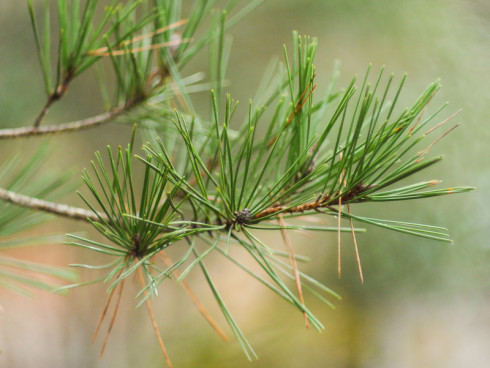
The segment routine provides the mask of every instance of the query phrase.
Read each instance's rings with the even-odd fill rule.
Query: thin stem
[[[17,138],[38,135],[52,134],[76,131],[93,127],[109,122],[122,113],[129,110],[128,106],[116,108],[108,112],[85,119],[73,122],[50,126],[42,127],[25,127],[9,129],[0,129],[0,139]]]
[[[35,130],[36,129],[39,127],[42,120],[47,113],[52,104],[56,101],[55,100],[53,97],[55,95],[51,94],[44,106],[38,115],[35,120],[32,128]]]
[[[38,129],[40,125],[42,120],[49,110],[52,104],[59,100],[64,96],[68,89],[69,84],[73,78],[74,73],[68,73],[61,84],[52,92],[50,94],[47,101],[35,120],[33,127],[34,129]]]

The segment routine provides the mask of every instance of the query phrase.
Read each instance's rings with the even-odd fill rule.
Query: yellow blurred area
[[[336,236],[292,234],[295,251],[312,259],[299,267],[343,296],[333,310],[306,293],[306,303],[326,326],[322,334],[305,328],[302,314],[217,254],[206,261],[226,303],[260,358],[248,363],[235,339],[223,343],[208,325],[182,289],[172,281],[165,282],[152,303],[163,340],[176,367],[331,368],[433,368],[488,367],[490,363],[490,148],[490,102],[490,2],[483,0],[462,1],[424,0],[347,0],[318,1],[269,0],[230,31],[234,44],[227,73],[230,95],[241,101],[237,121],[247,113],[247,100],[252,97],[271,58],[283,59],[283,43],[291,50],[291,30],[317,37],[319,45],[315,63],[319,95],[326,90],[336,59],[341,61],[339,86],[345,86],[355,73],[362,76],[370,62],[375,72],[383,66],[400,78],[406,71],[409,77],[399,105],[407,108],[431,81],[441,78],[443,87],[434,100],[432,110],[449,100],[450,106],[439,116],[441,121],[459,109],[463,111],[453,120],[464,124],[432,148],[431,155],[445,154],[445,160],[417,178],[443,180],[444,186],[469,185],[478,187],[477,191],[459,195],[379,206],[366,204],[354,210],[377,217],[449,227],[454,246],[370,227],[357,238],[366,283],[359,281],[351,236],[343,234],[342,277],[337,279]],[[107,297],[107,285],[99,284],[72,290],[65,296],[36,291],[32,300],[0,288],[0,367],[16,368],[109,367],[161,367],[165,365],[144,306],[136,310],[137,279],[126,283],[121,306],[103,358],[98,357],[107,322],[95,344],[90,342]],[[30,126],[44,102],[42,79],[25,1],[0,0],[0,128]],[[42,169],[77,170],[88,167],[95,151],[128,143],[131,127],[111,124],[99,128],[49,138],[54,153]],[[45,122],[60,123],[92,116],[103,110],[93,72],[75,80],[66,97],[51,110]],[[11,251],[12,256],[63,266],[73,263],[106,263],[107,259],[59,244]],[[198,272],[193,271],[187,280],[204,305],[223,327],[227,325],[210,291]],[[44,139],[28,138],[0,142],[0,165],[15,153],[26,159]],[[89,233],[96,238],[89,225],[59,218],[30,232]],[[185,67],[184,76],[207,68],[206,54]],[[266,234],[261,237],[273,247],[284,248],[280,235]],[[209,95],[202,93],[195,96],[197,106],[208,108]],[[61,199],[66,203],[82,207],[82,201],[75,195]],[[81,272],[81,280],[90,281],[102,275],[96,272]]]

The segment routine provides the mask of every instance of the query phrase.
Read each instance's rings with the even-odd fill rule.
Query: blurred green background
[[[431,149],[432,155],[445,153],[446,159],[420,177],[444,180],[443,186],[470,185],[479,189],[467,194],[383,206],[363,205],[373,216],[448,226],[455,245],[448,245],[373,228],[358,236],[365,283],[359,281],[351,239],[346,236],[343,242],[343,273],[340,281],[336,275],[336,239],[319,234],[313,239],[294,234],[295,250],[314,259],[302,269],[343,295],[333,311],[309,296],[306,301],[327,327],[321,334],[305,329],[302,315],[218,257],[213,265],[213,275],[229,307],[260,357],[249,364],[235,341],[223,344],[208,326],[182,291],[170,282],[163,286],[154,307],[161,333],[176,367],[488,367],[490,360],[490,184],[490,128],[490,89],[490,3],[486,0],[461,1],[451,0],[347,0],[318,1],[268,0],[230,32],[234,40],[228,71],[232,96],[244,102],[253,96],[270,58],[282,58],[282,44],[291,45],[291,30],[318,37],[319,45],[316,61],[318,90],[325,91],[336,59],[341,61],[340,87],[357,74],[362,75],[370,62],[375,72],[383,65],[400,78],[407,71],[408,79],[400,105],[408,106],[431,81],[441,78],[443,87],[432,104],[433,109],[448,100],[450,104],[439,117],[441,121],[460,108],[464,110],[453,120],[464,124]],[[164,365],[145,309],[135,309],[134,297],[138,284],[126,287],[123,303],[103,360],[98,358],[100,344],[89,343],[105,301],[104,284],[73,290],[68,297],[39,292],[31,300],[0,289],[0,367],[152,367]],[[42,81],[25,1],[0,0],[0,128],[30,125],[44,102]],[[130,127],[111,124],[97,129],[52,137],[49,142],[55,152],[44,168],[75,169],[87,168],[95,150],[104,150],[106,145],[127,145]],[[66,98],[52,109],[46,121],[54,123],[75,120],[102,112],[93,73],[74,81]],[[56,265],[91,262],[91,255],[59,245],[19,250],[14,255]],[[36,138],[0,142],[1,163],[16,153],[26,157],[44,140]],[[58,219],[34,231],[66,233],[91,230],[88,225]],[[197,273],[188,280],[209,309],[225,325],[211,296]],[[207,55],[187,66],[184,74],[206,69]],[[75,196],[62,199],[67,203],[82,206],[81,201]],[[282,246],[280,238],[270,237],[268,242]],[[95,279],[94,273],[83,273],[83,280]],[[205,107],[208,95],[196,96]]]

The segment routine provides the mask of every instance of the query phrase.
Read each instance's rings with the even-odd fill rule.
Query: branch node
[[[234,212],[235,218],[235,222],[240,225],[248,224],[251,218],[252,213],[251,212],[249,209],[246,208],[240,211],[236,211]]]

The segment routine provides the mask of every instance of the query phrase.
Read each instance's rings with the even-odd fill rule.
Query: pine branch
[[[45,135],[77,131],[102,125],[111,121],[130,110],[131,106],[123,106],[102,114],[85,119],[73,122],[50,126],[40,127],[27,127],[8,129],[0,129],[0,139],[5,139],[16,138]]]
[[[439,182],[434,180],[400,186],[401,181],[440,161],[442,157],[424,158],[434,144],[447,135],[455,126],[444,133],[426,148],[413,155],[415,145],[451,118],[429,130],[423,129],[436,115],[422,119],[428,105],[439,88],[439,82],[432,83],[411,106],[397,115],[395,108],[405,81],[404,76],[395,92],[391,90],[393,76],[382,82],[383,69],[371,85],[370,66],[359,84],[355,77],[342,92],[332,92],[333,81],[324,98],[317,100],[316,70],[313,63],[317,45],[316,39],[293,33],[293,56],[285,49],[285,68],[270,72],[263,99],[249,104],[247,121],[235,131],[230,127],[239,103],[223,93],[230,47],[224,32],[261,0],[251,1],[228,22],[227,18],[236,1],[231,0],[222,12],[211,12],[215,2],[197,1],[189,17],[182,19],[180,12],[181,4],[164,1],[132,2],[116,6],[116,0],[108,6],[100,19],[94,16],[98,0],[86,0],[83,12],[79,11],[80,1],[58,0],[59,43],[56,76],[51,74],[49,5],[45,2],[43,34],[38,29],[32,3],[28,4],[45,85],[47,100],[31,128],[0,129],[0,139],[69,132],[104,124],[146,102],[141,118],[154,122],[163,132],[144,147],[148,155],[139,158],[144,164],[144,174],[135,179],[133,168],[134,131],[128,149],[108,150],[106,161],[98,151],[92,164],[93,174],[84,169],[82,176],[91,197],[80,196],[89,210],[18,194],[22,188],[0,189],[0,200],[23,207],[77,220],[89,221],[105,240],[97,241],[73,235],[67,244],[112,257],[116,260],[105,266],[76,265],[80,267],[106,269],[107,273],[101,280],[109,284],[109,301],[101,317],[99,328],[113,294],[118,298],[109,329],[113,325],[124,281],[136,273],[141,281],[140,304],[146,303],[154,329],[168,366],[170,362],[157,327],[149,301],[163,281],[175,277],[185,288],[202,313],[217,331],[221,331],[183,281],[188,274],[200,269],[226,320],[248,358],[256,357],[254,352],[226,306],[204,261],[215,250],[299,310],[304,315],[306,324],[320,330],[325,328],[304,303],[303,292],[310,292],[328,305],[333,305],[321,293],[338,297],[334,292],[300,271],[287,230],[331,231],[338,233],[338,254],[340,275],[340,233],[349,232],[353,235],[360,276],[363,280],[353,221],[441,241],[450,241],[444,228],[434,226],[356,216],[350,209],[354,203],[419,199],[473,190],[469,187],[428,189]],[[104,100],[110,112],[75,122],[45,127],[39,126],[51,106],[65,95],[72,80],[104,57],[111,64],[115,78],[114,95]],[[182,67],[206,44],[210,44],[211,114],[207,119],[196,111],[188,94],[189,81],[181,76]],[[336,227],[287,224],[285,219],[306,214],[337,216]],[[257,236],[256,230],[281,231],[288,252],[276,251]],[[231,246],[238,246],[247,253],[260,269],[260,273],[250,270],[229,252]],[[165,256],[166,249],[183,240],[188,243],[189,249],[175,262]],[[169,113],[177,105],[185,114],[176,109],[172,127],[166,127]],[[210,14],[208,30],[196,32],[202,20]],[[265,115],[267,119],[264,136],[255,136]],[[348,229],[340,226],[345,219],[350,223]],[[283,276],[295,284],[293,291]],[[289,258],[289,264],[282,262],[279,257]],[[173,29],[186,25],[181,33]],[[273,112],[266,115],[266,109],[272,106]],[[101,79],[103,90],[108,81]]]
[[[0,188],[0,200],[17,205],[22,207],[45,212],[63,217],[70,218],[70,219],[87,221],[89,219],[95,221],[99,221],[99,216],[90,211],[80,208],[69,206],[65,204],[60,204],[39,199],[20,194]],[[103,214],[99,215],[103,217]]]

